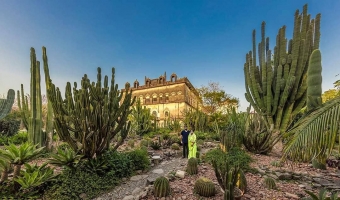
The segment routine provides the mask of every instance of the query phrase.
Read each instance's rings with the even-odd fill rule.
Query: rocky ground
[[[153,181],[159,176],[166,176],[170,179],[171,195],[161,200],[176,200],[213,199],[218,200],[223,198],[223,193],[218,184],[213,169],[209,164],[203,163],[199,164],[199,173],[193,176],[181,174],[185,172],[187,160],[181,158],[180,152],[175,153],[168,150],[162,151],[153,151],[149,152],[151,157],[156,155],[161,157],[161,162],[153,166],[150,171],[130,178],[129,180],[125,180],[123,184],[117,187],[112,191],[95,199],[98,200],[106,199],[125,200],[139,199],[146,200],[156,200],[153,194]],[[273,162],[280,159],[279,155],[272,154],[267,156],[250,154],[253,159],[251,165],[258,173],[246,173],[246,177],[248,185],[248,189],[241,199],[246,200],[277,200],[300,199],[305,196],[307,196],[304,190],[308,190],[317,193],[322,186],[333,191],[340,191],[340,172],[334,168],[329,168],[326,170],[315,170],[311,165],[302,163],[298,164],[285,163],[281,166],[273,166]],[[208,198],[198,197],[193,190],[195,181],[202,176],[211,179],[215,184],[217,191],[216,197]],[[272,190],[268,189],[264,186],[263,181],[265,176],[271,177],[276,180],[277,190]],[[205,152],[209,149],[203,149],[203,153]]]

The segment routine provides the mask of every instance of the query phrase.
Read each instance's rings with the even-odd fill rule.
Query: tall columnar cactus
[[[15,95],[15,94],[14,90],[10,89],[7,94],[7,99],[0,99],[0,119],[5,118],[7,114],[11,111],[13,103],[14,103]]]
[[[40,62],[36,60],[36,56],[35,49],[31,48],[31,71],[30,94],[30,116],[28,120],[28,141],[34,144],[38,145],[38,147],[40,147],[45,146],[46,138],[42,131],[42,124],[43,126],[42,117],[42,104],[40,78]]]
[[[311,19],[310,15],[307,12],[307,5],[305,5],[301,14],[296,10],[294,21],[293,38],[288,41],[286,37],[286,26],[280,27],[276,40],[276,44],[272,61],[272,52],[269,48],[269,38],[265,36],[265,22],[262,23],[261,36],[261,41],[258,46],[258,54],[259,62],[257,62],[255,34],[255,29],[253,32],[253,50],[246,55],[246,60],[244,68],[246,92],[245,96],[248,102],[254,107],[255,111],[261,115],[266,117],[266,124],[268,128],[272,128],[277,133],[286,131],[288,124],[296,115],[306,103],[307,97],[307,74],[309,57],[312,51],[319,48],[320,36],[320,19],[321,15],[317,14],[315,19]]]
[[[310,57],[308,70],[307,73],[307,111],[310,111],[322,105],[322,98],[321,100],[322,92],[322,78],[321,71],[322,73],[321,58],[321,54],[320,50],[316,49],[312,53]]]
[[[155,180],[154,185],[154,193],[155,197],[165,197],[169,195],[170,193],[170,186],[169,181],[166,177],[162,176],[160,177],[159,177]]]
[[[135,129],[136,134],[141,136],[149,131],[151,126],[151,119],[150,110],[146,108],[143,108],[139,100],[137,100],[136,105],[133,107],[131,115],[132,115],[133,121],[132,119],[133,124],[133,128]]]
[[[47,142],[46,140],[47,148],[47,149],[51,150],[52,147],[51,147],[53,140],[53,110],[52,105],[49,99],[48,90],[50,87],[50,77],[49,73],[48,60],[46,52],[46,47],[42,47],[43,54],[42,58],[43,57],[44,70],[46,87],[46,93],[48,101],[47,102],[47,111],[45,128],[46,136]]]
[[[129,131],[131,122],[128,122],[127,118],[131,111],[130,107],[134,104],[135,98],[132,99],[132,92],[128,83],[125,86],[125,92],[119,92],[117,83],[115,85],[115,69],[112,68],[111,86],[108,85],[108,76],[105,76],[103,86],[102,81],[101,68],[98,68],[97,82],[91,82],[85,73],[81,81],[81,88],[77,89],[77,82],[74,83],[73,92],[72,91],[70,82],[67,82],[65,93],[65,99],[62,98],[60,90],[51,81],[48,90],[49,99],[52,105],[54,114],[54,125],[57,133],[62,141],[67,142],[74,151],[79,152],[87,158],[92,158],[100,155],[110,148],[110,143],[115,136],[120,136],[113,149],[116,150],[124,141]]]
[[[21,114],[21,118],[24,125],[27,131],[28,129],[28,121],[30,114],[29,103],[28,96],[26,96],[24,95],[24,91],[23,84],[21,84],[21,88],[20,92],[18,89],[17,94],[18,104],[19,110]],[[21,96],[20,94],[21,92]]]

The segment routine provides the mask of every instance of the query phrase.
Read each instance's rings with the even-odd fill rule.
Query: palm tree
[[[330,154],[333,150],[337,135],[339,134],[340,120],[340,97],[337,97],[323,104],[318,108],[312,111],[303,117],[287,132],[285,136],[291,138],[286,146],[285,145],[283,158],[288,158],[295,161],[309,161],[314,160],[316,157],[321,164],[325,164],[326,159]]]
[[[43,147],[36,149],[37,145],[33,145],[29,143],[24,143],[18,147],[13,144],[8,145],[10,146],[5,146],[5,149],[0,149],[0,158],[7,160],[9,163],[14,165],[14,171],[13,178],[17,178],[19,176],[21,168],[22,165],[36,158],[41,154],[44,147]]]

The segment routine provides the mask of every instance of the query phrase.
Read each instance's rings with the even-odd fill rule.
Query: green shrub
[[[118,184],[118,180],[115,175],[115,173],[108,172],[103,176],[97,175],[99,174],[89,172],[82,166],[73,171],[69,170],[64,171],[58,178],[58,181],[49,188],[45,193],[44,198],[47,199],[54,199],[73,200],[73,199],[77,200],[81,200],[80,195],[86,195],[86,199],[91,199],[97,196],[101,192],[113,187]]]
[[[145,170],[149,168],[151,163],[150,162],[147,150],[148,149],[142,148],[138,149],[136,149],[127,153],[132,163],[133,168],[135,171],[138,170]]]
[[[20,126],[20,122],[19,120],[15,120],[11,119],[13,120],[0,120],[0,135],[9,137],[15,135],[18,131]]]
[[[180,147],[177,143],[173,143],[171,146],[171,149],[175,150],[179,150],[180,148]]]
[[[241,169],[247,170],[251,167],[249,167],[249,163],[251,162],[251,158],[244,150],[237,148],[233,148],[227,153],[223,152],[220,148],[216,148],[207,152],[204,158],[204,161],[212,164],[212,160],[216,160],[217,165],[219,166],[226,162],[230,163],[230,167],[235,167],[240,165]]]
[[[172,143],[172,144],[177,143],[179,146],[181,144],[181,140],[180,136],[175,135],[171,135],[170,138],[170,139]]]
[[[21,144],[27,142],[28,139],[27,132],[18,132],[18,133],[10,137],[5,136],[1,136],[0,134],[0,145],[9,145],[9,143],[12,143],[16,145]]]
[[[195,132],[196,136],[196,139],[199,140],[204,140],[202,141],[206,140],[207,136],[206,138],[206,133],[197,131]]]
[[[109,151],[105,153],[104,157],[108,162],[108,168],[110,169],[110,173],[114,176],[118,178],[120,178],[127,177],[131,175],[134,169],[133,163],[128,154],[129,153],[119,153],[115,151],[114,152],[110,151]]]
[[[134,148],[135,144],[135,141],[132,139],[131,138],[128,142],[128,146],[132,148]]]
[[[145,139],[144,139],[140,141],[140,146],[143,147],[148,147],[149,143],[149,140]]]

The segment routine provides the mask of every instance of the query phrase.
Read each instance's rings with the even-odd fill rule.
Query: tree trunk
[[[14,167],[13,180],[19,176],[20,175],[21,165],[14,165]],[[15,180],[14,182],[14,192],[15,192],[19,191],[20,187],[19,182],[18,184]]]
[[[8,171],[7,170],[3,170],[1,174],[0,183],[2,183],[8,179]]]

